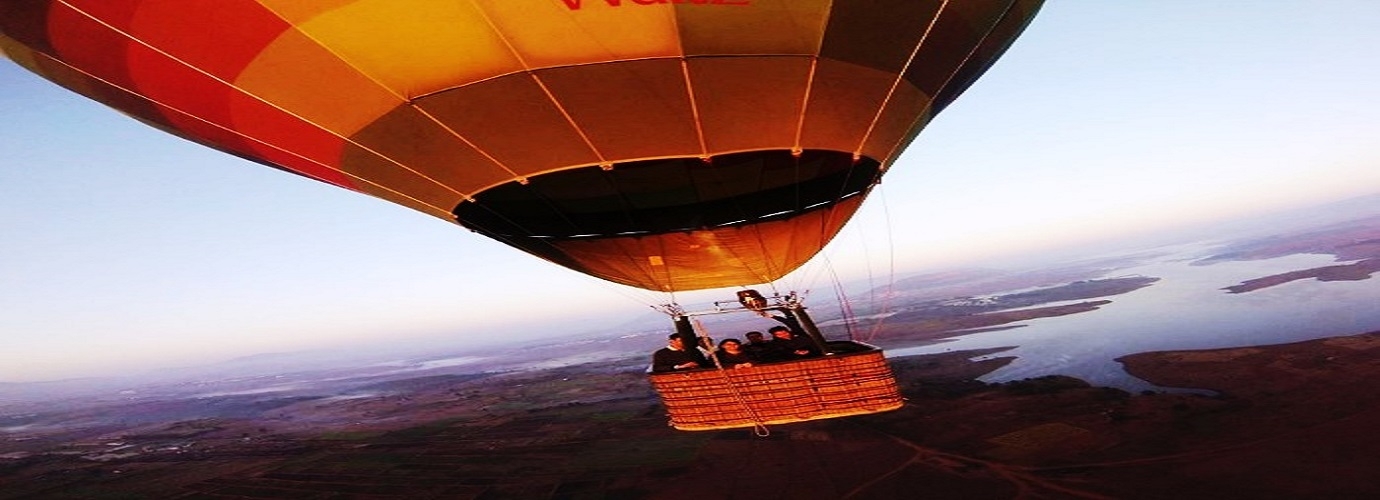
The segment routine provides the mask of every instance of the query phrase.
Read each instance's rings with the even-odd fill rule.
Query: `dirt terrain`
[[[278,498],[437,499],[470,498],[903,498],[1371,498],[1380,493],[1380,439],[1373,431],[1380,421],[1380,332],[1376,333],[1278,346],[1136,354],[1123,359],[1131,373],[1160,385],[1210,389],[1214,395],[1164,393],[1133,395],[1060,376],[990,385],[974,379],[1008,362],[1003,358],[969,361],[988,352],[957,352],[892,360],[908,404],[901,410],[876,415],[776,426],[763,438],[746,431],[682,432],[671,429],[640,371],[601,364],[477,377],[430,377],[380,389],[379,395],[288,403],[253,419],[204,419],[148,425],[89,436],[51,449],[0,453],[0,498]]]

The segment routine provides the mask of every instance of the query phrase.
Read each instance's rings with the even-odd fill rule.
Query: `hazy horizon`
[[[294,373],[358,367],[358,363],[444,359],[458,355],[496,356],[508,351],[541,347],[544,341],[563,342],[593,338],[613,340],[634,333],[648,334],[660,340],[659,333],[670,330],[670,322],[662,313],[630,304],[612,304],[601,310],[582,311],[579,315],[560,319],[572,326],[555,335],[539,324],[516,322],[481,342],[463,339],[460,335],[442,333],[433,335],[360,342],[355,345],[316,346],[293,350],[269,351],[225,358],[186,359],[171,363],[81,377],[0,381],[0,386],[65,384],[71,387],[138,384]],[[839,284],[851,290],[849,300],[865,302],[879,298],[870,296],[871,289],[884,289],[902,280],[991,270],[1014,274],[1038,271],[1044,266],[1058,268],[1084,261],[1103,260],[1185,245],[1219,244],[1295,230],[1316,228],[1346,221],[1380,217],[1380,194],[1230,221],[1194,225],[1141,236],[1142,245],[1126,240],[1054,250],[1043,255],[1014,255],[1007,259],[980,260],[950,267],[902,270],[873,280],[857,277]],[[836,298],[821,291],[806,302],[823,319],[837,314]],[[947,343],[926,348],[906,349],[903,353],[940,351],[972,342],[964,341],[954,344]],[[732,291],[722,292],[710,300],[730,300]],[[707,302],[683,304],[688,307],[708,308]],[[1262,336],[1269,339],[1288,332]]]

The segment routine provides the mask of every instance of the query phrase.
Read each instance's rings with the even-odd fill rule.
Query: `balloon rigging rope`
[[[477,2],[471,0],[471,4],[489,27],[523,68],[532,80],[547,97],[590,149],[601,165],[607,165],[608,161],[603,154],[596,146],[576,120],[554,94],[542,79],[536,74],[534,69],[522,52],[515,47],[512,40]]]
[[[895,245],[893,237],[889,207],[885,193],[879,191],[879,196],[883,213],[886,236],[888,259],[888,279],[882,297],[881,306],[871,308],[870,313],[876,316],[876,320],[870,327],[864,342],[870,342],[880,331],[886,321],[891,307],[891,303],[895,296],[896,275],[895,256]],[[876,301],[875,296],[870,299],[875,305]]]
[[[709,352],[711,358],[718,372],[723,379],[725,384],[730,390],[738,404],[743,408],[753,422],[753,433],[760,437],[766,437],[771,434],[765,422],[743,395],[738,386],[729,375],[718,358],[716,351],[711,344]],[[708,334],[702,323],[698,318],[693,318],[693,323],[699,339],[709,339]]]
[[[993,19],[978,43],[974,44],[972,49],[964,56],[963,62],[953,69],[945,80],[932,95],[937,96],[943,94],[947,87],[962,70],[967,67],[981,46],[991,37],[993,33],[1012,12],[1016,7],[1017,2],[1013,1],[1008,4],[1002,15]],[[894,83],[898,85],[918,54],[920,45],[918,45],[910,58],[899,73]],[[944,0],[926,32],[919,43],[923,44],[929,33],[950,0]],[[887,158],[891,158],[898,154],[906,143],[903,141],[895,143],[887,154]],[[925,105],[921,113],[933,115],[931,111],[934,106],[934,100],[930,99]],[[879,110],[876,120],[880,119],[881,114]],[[892,94],[888,93],[887,101]],[[870,127],[868,133],[870,135],[872,128]],[[893,85],[893,92],[897,86]],[[873,126],[877,123],[874,119]]]
[[[709,157],[705,136],[695,92],[691,77],[687,58],[682,55],[680,59],[680,67],[685,86],[693,121],[695,128],[701,152],[701,158],[707,161]]]
[[[838,278],[837,274],[833,274],[835,293],[840,306],[840,313],[850,341],[856,341],[856,336],[854,326],[856,315],[847,294],[846,289]]]
[[[906,73],[930,35],[949,4],[949,0],[944,0],[932,18],[904,64],[893,81],[882,102],[861,138],[855,151],[855,157],[860,155],[897,90],[904,78]]]
[[[853,321],[854,315],[844,287],[830,259],[826,256],[825,261],[826,265],[826,269],[830,276],[832,286],[839,308],[842,321],[850,341],[856,341],[853,326]]]

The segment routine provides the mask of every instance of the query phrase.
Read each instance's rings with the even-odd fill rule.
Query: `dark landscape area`
[[[992,381],[990,374],[1017,361],[1006,345],[889,358],[906,403],[899,411],[772,426],[764,437],[747,429],[693,432],[673,430],[645,375],[649,353],[665,341],[665,319],[612,332],[592,333],[499,348],[441,351],[403,359],[326,363],[307,363],[305,354],[266,355],[153,380],[118,379],[0,385],[0,499],[172,498],[183,499],[583,499],[1020,498],[1024,499],[1301,498],[1364,499],[1380,496],[1380,437],[1380,330],[1340,331],[1306,340],[1206,349],[1166,349],[1118,356],[1126,376],[1147,381],[1159,389],[1129,392],[1058,374]],[[1029,270],[971,269],[913,276],[857,297],[853,322],[822,306],[813,311],[826,335],[868,341],[887,349],[943,345],[957,338],[1019,329],[1034,322],[1093,316],[1165,284],[1164,278],[1127,271],[1149,261],[1180,258],[1152,251]],[[1337,264],[1253,277],[1234,286],[1208,289],[1218,296],[1254,297],[1291,286],[1329,286],[1371,278],[1380,252],[1380,217],[1220,244],[1191,265],[1212,266],[1303,254],[1334,255]],[[1361,322],[1376,302],[1365,288],[1350,308]],[[711,325],[719,333],[764,328],[742,320]],[[1135,332],[1099,331],[1108,340]]]
[[[1006,360],[970,361],[982,353],[960,352],[892,360],[908,404],[898,412],[776,426],[763,438],[744,430],[688,432],[672,431],[639,369],[610,370],[605,363],[507,374],[426,377],[374,387],[387,395],[346,399],[229,398],[207,403],[236,408],[237,415],[108,427],[25,439],[9,434],[0,463],[0,498],[893,498],[921,495],[934,498],[1368,498],[1380,491],[1380,480],[1373,473],[1380,446],[1373,430],[1380,422],[1380,332],[1284,345],[1201,351],[1146,353],[1122,359],[1130,372],[1163,385],[1207,389],[1213,394],[1127,393],[1057,376],[992,384],[973,380]],[[105,412],[172,416],[178,409],[149,403],[150,407],[106,408]],[[6,427],[27,421],[23,416],[6,415]],[[26,419],[37,424],[51,417],[35,413]]]

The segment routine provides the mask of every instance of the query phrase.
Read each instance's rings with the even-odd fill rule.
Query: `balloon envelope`
[[[1025,27],[1040,5],[1036,0],[66,0],[5,0],[0,3],[0,49],[13,60],[50,80],[173,134],[270,166],[400,204],[460,225],[561,265],[611,281],[654,290],[693,290],[773,281],[806,262],[834,237],[897,155],[928,122],[987,69]]]

